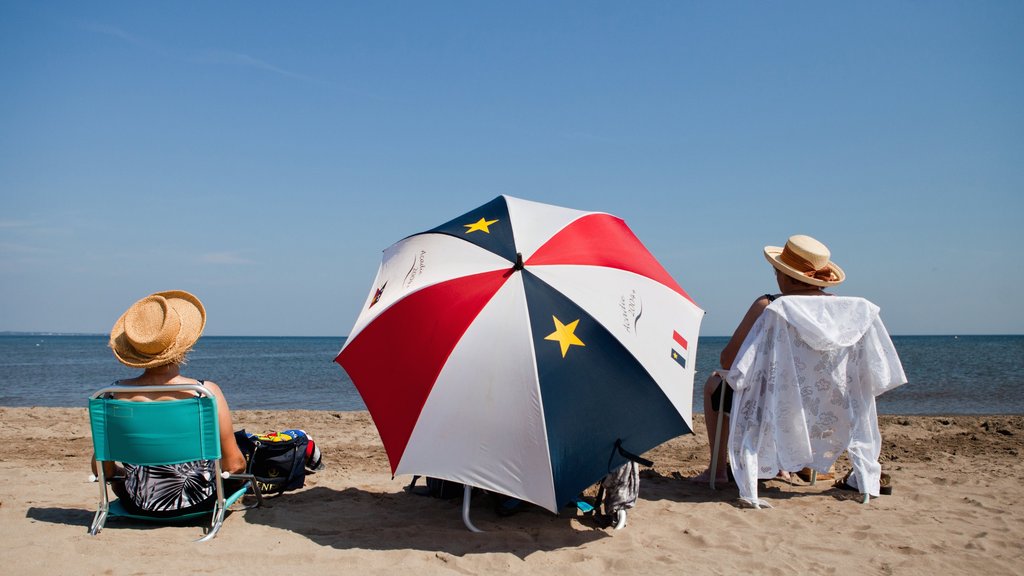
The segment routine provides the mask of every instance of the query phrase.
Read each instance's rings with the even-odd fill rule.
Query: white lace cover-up
[[[757,478],[773,478],[780,470],[795,471],[807,466],[825,473],[845,449],[850,456],[858,486],[875,497],[879,492],[881,438],[877,422],[875,397],[908,381],[894,347],[879,315],[879,308],[861,297],[783,296],[769,305],[748,334],[726,379],[735,391],[730,424],[729,451],[731,466],[743,501],[757,503]]]

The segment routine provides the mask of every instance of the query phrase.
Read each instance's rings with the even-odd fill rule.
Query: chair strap
[[[611,462],[613,457],[617,453],[628,460],[646,467],[651,467],[654,465],[653,461],[647,459],[628,451],[622,447],[622,443],[621,439],[617,439],[613,449],[613,451],[609,458],[608,469],[610,473],[611,469]]]

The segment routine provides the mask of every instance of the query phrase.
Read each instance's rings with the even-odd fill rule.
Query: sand
[[[1024,574],[1024,505],[1020,501],[1024,416],[882,417],[883,469],[891,474],[895,492],[864,505],[821,480],[815,486],[771,480],[759,492],[776,506],[769,511],[739,508],[735,485],[716,491],[684,479],[701,471],[708,460],[702,419],[695,421],[697,435],[678,438],[648,453],[655,467],[643,470],[640,498],[623,531],[601,528],[591,517],[568,513],[558,516],[534,507],[507,518],[498,517],[482,497],[474,498],[473,521],[486,533],[473,535],[462,526],[459,503],[404,493],[409,477],[392,478],[375,428],[366,412],[280,411],[237,411],[236,425],[254,432],[300,426],[310,432],[322,447],[327,469],[308,478],[305,488],[271,500],[271,507],[231,513],[218,537],[208,543],[193,543],[203,533],[200,524],[161,527],[114,518],[96,538],[86,534],[98,498],[98,485],[87,480],[91,445],[85,409],[57,408],[0,408],[3,452],[0,458],[0,523],[6,540],[0,550],[0,567],[8,574],[283,574],[326,573],[381,574],[605,574]],[[849,466],[844,457],[836,466],[841,473]]]

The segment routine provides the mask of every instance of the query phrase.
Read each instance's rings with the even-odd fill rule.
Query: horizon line
[[[29,336],[72,337],[90,336],[95,337],[105,337],[109,335],[104,332],[67,332],[45,331],[8,331],[0,331],[0,336],[18,336],[22,337]],[[349,335],[260,335],[238,334],[204,334],[201,338],[209,337],[214,338],[340,338],[347,339]],[[962,337],[1009,336],[1024,336],[1024,333],[971,333],[913,334],[890,334],[891,337],[944,337],[957,338]],[[699,335],[698,338],[730,338],[732,335]]]

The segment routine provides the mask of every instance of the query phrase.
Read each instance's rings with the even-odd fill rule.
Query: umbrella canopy
[[[385,251],[377,276],[353,329],[336,359],[353,381],[377,426],[394,474],[418,474],[446,479],[520,498],[555,512],[625,459],[614,450],[617,440],[630,452],[642,453],[673,437],[691,432],[692,393],[697,337],[703,313],[619,218],[502,196],[432,230],[405,238]]]

